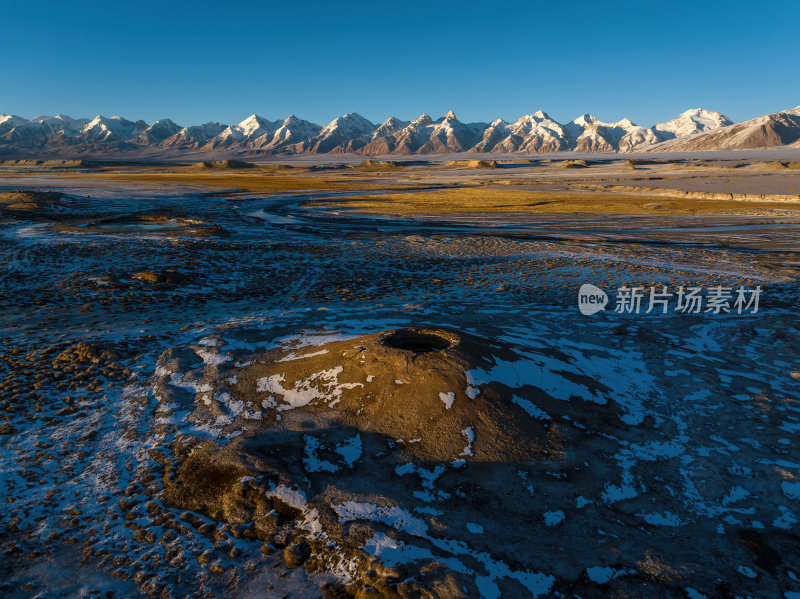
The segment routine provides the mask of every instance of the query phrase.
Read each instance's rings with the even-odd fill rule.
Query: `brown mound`
[[[145,271],[134,273],[131,278],[145,283],[154,284],[164,283],[167,284],[177,284],[185,282],[187,278],[184,274],[173,270],[166,270],[164,271]]]
[[[96,166],[96,163],[84,160],[77,159],[75,160],[46,160],[42,162],[42,166],[70,167],[87,167]]]
[[[463,431],[472,426],[477,437],[473,460],[523,459],[539,453],[545,435],[542,426],[529,418],[511,418],[520,409],[507,406],[498,394],[468,396],[470,386],[467,371],[483,362],[481,348],[472,341],[443,330],[402,329],[397,331],[329,344],[316,351],[272,352],[258,358],[254,364],[236,370],[236,382],[229,390],[235,399],[258,410],[266,400],[272,407],[263,410],[261,425],[283,430],[300,426],[299,421],[317,420],[317,426],[338,426],[397,440],[421,439],[407,450],[421,459],[443,461],[457,459],[467,445]],[[452,404],[448,409],[444,397]],[[201,404],[199,412],[207,411]]]
[[[756,168],[763,170],[800,170],[800,162],[782,161],[765,161],[757,164]]]
[[[41,160],[22,159],[18,160],[6,160],[0,161],[0,166],[33,166],[56,167],[89,167],[98,166],[100,163],[80,159],[66,160]]]
[[[238,169],[255,168],[255,164],[243,161],[230,159],[222,160],[205,161],[194,164],[196,168],[207,169]]]
[[[35,191],[15,191],[0,193],[0,207],[10,210],[19,211],[33,211],[39,208],[59,203],[63,195],[55,192]]]
[[[566,160],[561,164],[561,168],[565,169],[578,168],[584,168],[588,167],[588,163],[584,160]]]
[[[277,348],[262,354],[238,357],[238,367],[229,359],[218,359],[214,368],[190,366],[197,361],[192,350],[170,350],[160,357],[161,372],[170,374],[157,384],[169,404],[176,402],[171,373],[188,369],[187,376],[209,390],[185,399],[191,402],[195,421],[217,427],[220,407],[203,399],[211,394],[225,394],[243,408],[238,413],[258,414],[258,418],[236,418],[221,425],[220,433],[306,430],[309,423],[326,430],[345,428],[400,442],[418,439],[404,449],[411,455],[429,461],[450,461],[459,458],[466,446],[464,430],[472,427],[476,439],[468,459],[482,461],[533,459],[547,443],[547,429],[511,400],[511,395],[504,384],[491,382],[479,388],[471,373],[488,371],[498,361],[512,363],[520,359],[512,350],[490,345],[484,340],[445,329],[412,329],[388,331],[306,349]],[[591,427],[604,427],[617,418],[617,407],[611,406],[589,411],[551,398],[536,388],[522,388],[513,392],[549,412],[565,413]],[[141,281],[156,282],[181,279],[179,273],[150,271],[133,275]],[[203,347],[202,354],[213,352],[213,348]]]
[[[403,168],[403,164],[399,161],[381,160],[373,160],[364,160],[353,167],[363,170],[394,170]]]
[[[499,163],[495,160],[461,160],[459,161],[448,161],[444,162],[445,165],[470,169],[492,169],[499,168]]]

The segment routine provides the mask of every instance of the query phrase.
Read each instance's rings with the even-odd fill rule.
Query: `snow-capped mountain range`
[[[0,150],[18,149],[61,151],[108,151],[142,148],[166,148],[203,151],[224,150],[234,154],[356,153],[367,155],[441,154],[458,152],[503,153],[546,153],[562,151],[592,152],[677,151],[750,148],[797,144],[800,139],[800,107],[736,124],[723,114],[699,108],[688,110],[671,120],[648,128],[636,124],[627,118],[614,122],[604,122],[589,114],[582,115],[568,123],[560,124],[541,110],[511,122],[498,119],[489,123],[462,123],[452,110],[437,120],[425,114],[409,122],[392,117],[377,125],[355,113],[340,116],[323,127],[292,115],[283,120],[271,121],[254,114],[234,126],[215,122],[183,127],[166,118],[150,124],[140,120],[132,121],[118,116],[75,119],[64,115],[39,117],[29,120],[13,115],[0,115]]]

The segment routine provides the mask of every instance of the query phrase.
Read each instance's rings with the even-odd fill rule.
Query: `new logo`
[[[596,313],[604,309],[608,302],[608,296],[603,290],[591,284],[584,284],[579,288],[578,299],[578,306],[581,314],[589,316]]]

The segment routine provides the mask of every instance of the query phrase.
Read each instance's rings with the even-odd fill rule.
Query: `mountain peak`
[[[679,116],[695,116],[699,115],[718,114],[703,108],[692,108],[694,109],[689,109],[681,113]]]
[[[670,138],[673,137],[682,137],[712,130],[734,124],[729,118],[720,113],[700,108],[686,110],[673,120],[654,125],[653,129],[661,133],[662,137]]]
[[[351,112],[336,118],[323,128],[320,134],[324,137],[335,134],[339,136],[346,135],[358,136],[370,133],[376,129],[375,125],[357,113]]]
[[[345,115],[341,118],[349,120],[358,121],[363,121],[370,122],[358,113],[356,112],[350,112]]]
[[[412,121],[412,124],[417,125],[421,125],[423,126],[431,124],[434,120],[426,113],[424,113]]]
[[[443,120],[450,119],[454,120],[458,120],[453,110],[452,109],[446,113],[442,118]]]
[[[281,124],[281,121],[272,122],[256,114],[252,114],[234,127],[237,130],[246,137],[260,137],[264,135],[273,133]]]
[[[585,113],[573,120],[573,123],[584,125],[592,125],[597,123],[600,121],[595,117],[589,113]]]
[[[243,120],[236,126],[244,128],[250,125],[257,124],[264,121],[263,118],[254,113]]]

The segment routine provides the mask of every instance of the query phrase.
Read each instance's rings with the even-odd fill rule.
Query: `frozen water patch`
[[[561,510],[547,511],[543,515],[545,526],[552,527],[557,525],[564,521],[566,517],[565,513]]]
[[[346,465],[350,468],[352,468],[356,461],[362,456],[363,450],[361,437],[357,432],[357,434],[339,444],[334,451],[341,455]]]
[[[643,519],[649,524],[657,526],[678,527],[683,525],[684,523],[677,515],[670,512],[659,513],[653,512],[651,513],[639,513],[638,516]]]
[[[605,487],[605,489],[601,496],[603,501],[607,503],[614,503],[620,501],[637,497],[638,495],[637,491],[632,487],[627,485],[621,486],[610,484]]]
[[[513,403],[520,406],[528,415],[537,420],[544,421],[552,420],[551,418],[544,410],[537,406],[532,402],[514,395],[512,398]]]
[[[784,495],[789,498],[795,500],[800,500],[800,481],[795,482],[785,481],[781,483],[781,489]]]
[[[627,571],[623,569],[617,569],[605,566],[594,566],[586,569],[586,573],[589,580],[598,584],[605,584],[618,577],[627,573]]]
[[[303,459],[303,465],[307,473],[324,472],[335,472],[339,470],[339,466],[328,461],[320,459],[317,455],[317,451],[321,446],[320,442],[316,437],[309,435],[304,435],[305,447],[305,455]]]

